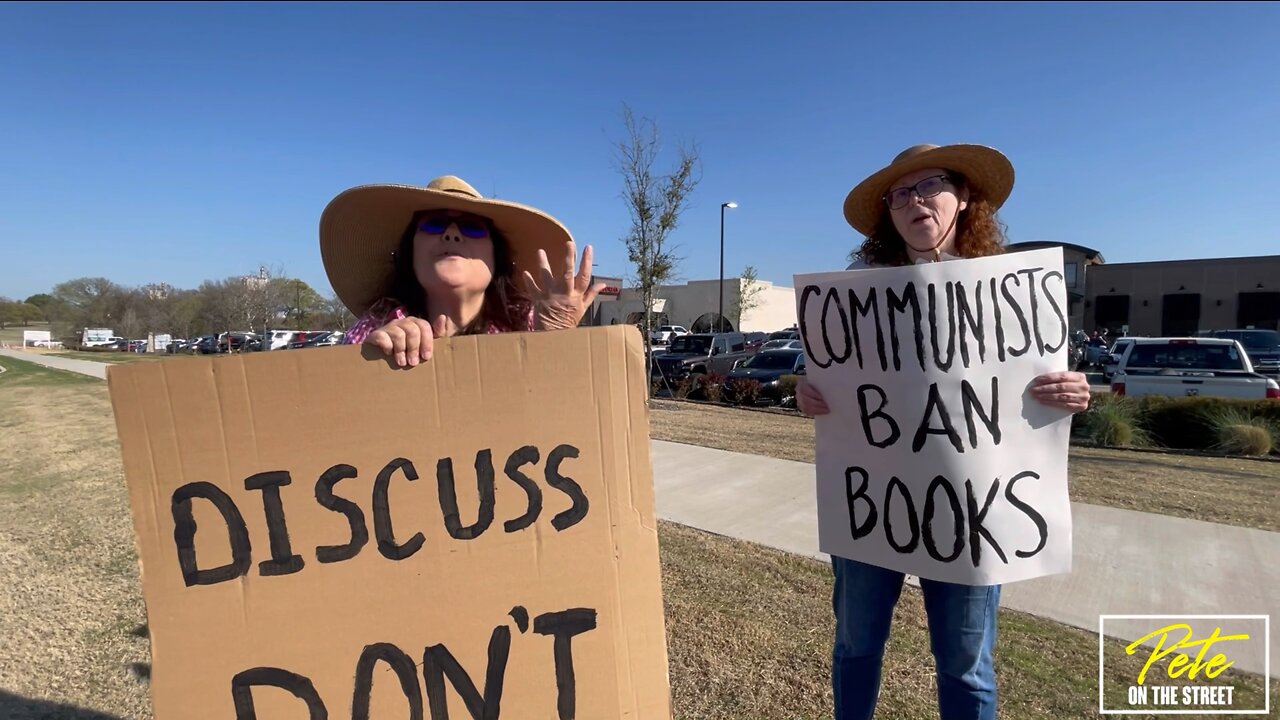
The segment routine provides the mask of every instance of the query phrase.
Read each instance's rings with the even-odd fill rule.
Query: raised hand
[[[578,326],[586,311],[605,285],[601,283],[591,284],[593,250],[590,245],[585,246],[582,256],[581,264],[575,274],[576,244],[570,240],[566,244],[558,272],[553,272],[545,250],[539,250],[540,282],[528,271],[524,271],[524,281],[528,292],[534,304],[534,326],[536,330],[570,329]]]

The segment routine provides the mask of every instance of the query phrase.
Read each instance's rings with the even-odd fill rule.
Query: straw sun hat
[[[849,224],[865,236],[873,235],[883,213],[888,209],[883,198],[895,181],[909,173],[928,168],[940,168],[962,174],[973,196],[989,202],[998,209],[1010,195],[1014,182],[1014,170],[1009,160],[999,151],[990,147],[968,144],[957,144],[942,146],[923,144],[908,148],[897,155],[891,163],[872,174],[856,186],[847,196],[844,205],[844,214]]]
[[[487,218],[506,240],[515,265],[517,278],[525,270],[539,278],[538,249],[544,250],[553,263],[562,256],[572,236],[566,227],[553,217],[535,208],[512,202],[484,198],[469,184],[456,176],[442,176],[433,180],[425,187],[390,184],[366,185],[346,190],[333,199],[322,212],[319,231],[322,261],[333,288],[340,300],[358,317],[374,303],[391,292],[395,276],[394,254],[407,227],[416,212],[427,210],[450,210],[470,213]]]

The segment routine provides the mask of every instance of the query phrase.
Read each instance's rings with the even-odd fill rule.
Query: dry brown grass
[[[1280,532],[1280,462],[1239,458],[1227,458],[1080,447],[1070,449],[1069,489],[1073,501]],[[814,421],[794,414],[774,412],[753,412],[734,408],[654,399],[651,406],[651,435],[657,439],[805,462],[814,461]]]
[[[150,660],[127,500],[105,383],[0,359],[15,372],[0,374],[0,639],[0,718],[7,720],[145,720],[152,717],[145,680],[137,674]],[[829,659],[832,629],[830,570],[822,563],[664,522],[659,531],[675,717],[691,720],[830,718]],[[1097,718],[1096,635],[1015,612],[1001,611],[997,667],[1001,691],[1001,719]],[[914,720],[936,717],[931,660],[920,593],[908,586],[897,609],[887,657],[880,717]],[[1107,677],[1133,676],[1140,661],[1123,656],[1114,642]],[[1243,698],[1258,698],[1264,685],[1256,676],[1237,675],[1232,681]]]

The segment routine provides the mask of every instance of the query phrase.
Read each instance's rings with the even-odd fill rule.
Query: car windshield
[[[1132,350],[1126,364],[1126,368],[1161,368],[1215,370],[1240,370],[1244,368],[1240,355],[1234,345],[1216,344],[1169,343],[1171,344],[1137,344]]]
[[[751,358],[743,364],[743,366],[752,369],[774,370],[781,369],[791,369],[795,367],[795,361],[796,355],[791,353],[760,353]]]
[[[672,340],[669,349],[674,352],[685,352],[704,353],[708,352],[712,339],[705,337],[680,336]]]

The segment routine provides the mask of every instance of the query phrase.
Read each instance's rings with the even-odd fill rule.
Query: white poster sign
[[[1070,571],[1072,523],[1066,482],[1070,413],[1041,404],[1026,391],[1036,376],[1067,369],[1068,313],[1060,248],[911,266],[795,276],[800,332],[807,352],[807,380],[821,392],[832,412],[817,418],[817,492],[821,551],[930,579],[973,585],[991,585]]]

